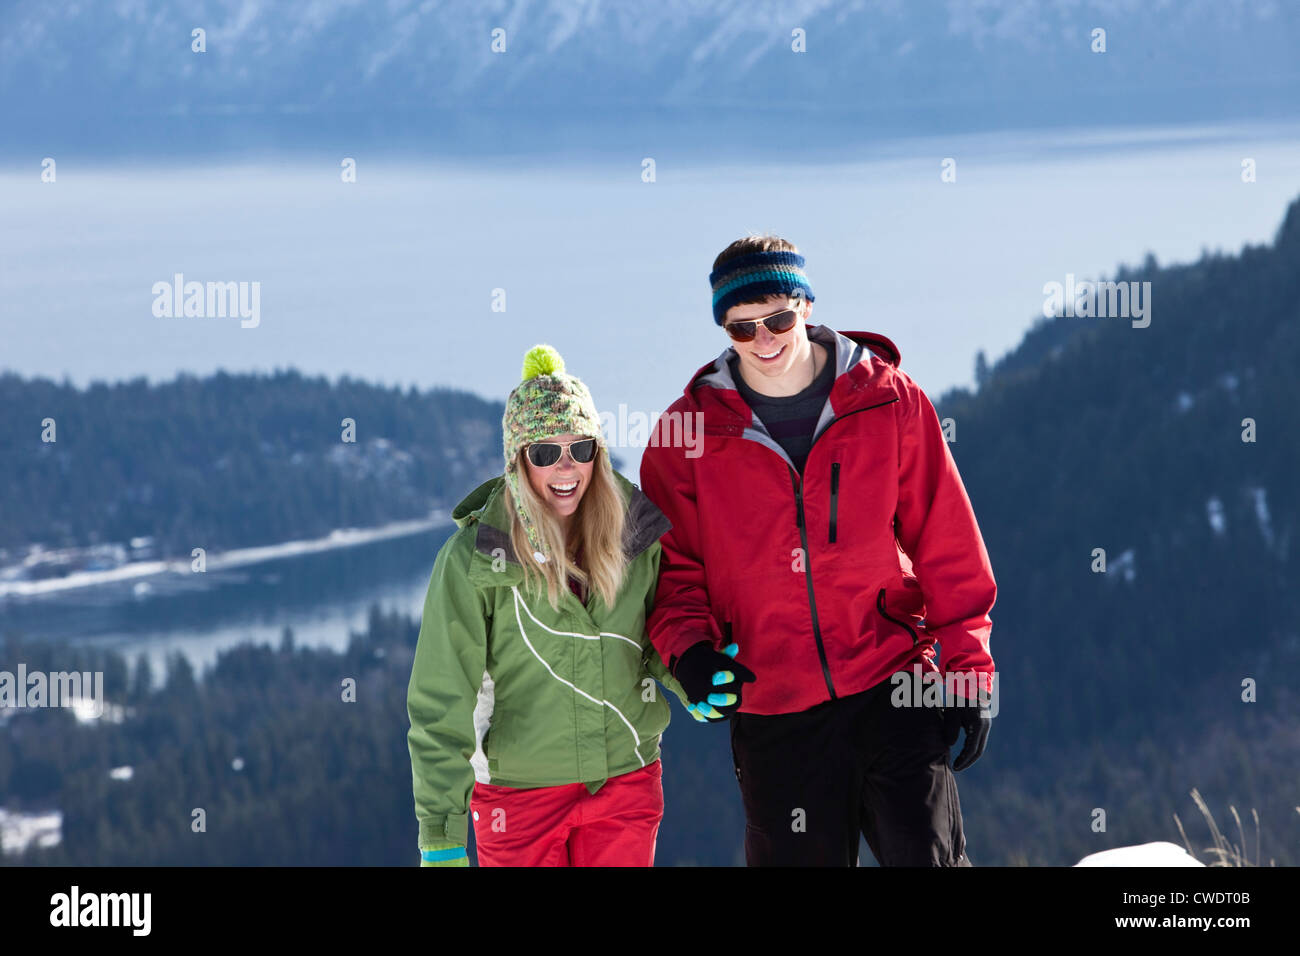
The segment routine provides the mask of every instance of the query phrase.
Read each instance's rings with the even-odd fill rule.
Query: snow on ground
[[[1266,489],[1262,487],[1254,487],[1247,489],[1253,498],[1256,517],[1259,525],[1261,534],[1270,550],[1274,547],[1274,537],[1270,514],[1268,506]]]
[[[0,807],[0,854],[20,854],[30,846],[49,847],[58,845],[61,841],[62,812],[57,810],[41,813],[10,812]]]
[[[1222,536],[1225,532],[1226,526],[1222,501],[1216,496],[1212,496],[1207,502],[1206,506],[1207,510],[1207,517],[1214,532],[1218,535]]]
[[[1141,845],[1116,848],[1091,854],[1080,860],[1075,866],[1080,867],[1197,867],[1206,865],[1190,855],[1185,849],[1167,841],[1157,841]]]

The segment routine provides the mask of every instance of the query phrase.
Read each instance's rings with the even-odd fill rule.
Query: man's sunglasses
[[[594,459],[597,446],[597,441],[591,437],[566,443],[544,442],[536,442],[527,446],[526,451],[529,460],[535,467],[549,467],[560,461],[565,448],[569,449],[570,456],[575,463],[588,463]]]
[[[787,309],[761,319],[730,322],[723,326],[732,339],[738,342],[750,342],[756,337],[758,324],[764,324],[770,333],[777,334],[782,334],[791,330],[797,322],[798,314],[795,310]]]

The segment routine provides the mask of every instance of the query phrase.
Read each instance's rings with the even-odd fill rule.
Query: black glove
[[[675,661],[671,672],[682,687],[691,703],[688,707],[697,720],[715,722],[727,719],[741,706],[742,683],[756,681],[756,675],[748,668],[734,660],[739,645],[733,643],[721,652],[715,650],[710,641],[702,641],[690,647]]]
[[[990,696],[980,690],[978,702],[953,693],[952,699],[943,709],[945,743],[951,748],[955,743],[960,729],[965,729],[964,746],[952,765],[952,770],[961,771],[972,765],[984,753],[991,727]]]

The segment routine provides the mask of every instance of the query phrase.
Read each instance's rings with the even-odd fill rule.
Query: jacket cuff
[[[989,671],[981,671],[969,669],[957,669],[949,670],[945,669],[944,678],[945,685],[951,688],[956,696],[969,700],[973,697],[969,691],[975,691],[975,696],[982,701],[988,700],[992,694],[993,673]]]
[[[439,846],[445,846],[448,842],[465,846],[468,841],[468,813],[420,818],[419,823],[418,845],[421,851]]]
[[[699,643],[706,643],[717,651],[719,647],[719,637],[709,633],[696,632],[679,637],[675,640],[669,654],[662,658],[669,672],[676,680],[675,669],[682,655],[692,647]]]
[[[692,706],[684,690],[676,679],[670,676],[667,682],[660,682],[675,697],[680,701],[683,707],[688,709]]]
[[[421,849],[421,866],[446,867],[469,867],[469,862],[466,847],[458,845],[435,850]]]

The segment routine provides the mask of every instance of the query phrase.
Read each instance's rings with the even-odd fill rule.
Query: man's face
[[[802,312],[794,327],[786,333],[774,334],[763,324],[758,325],[755,338],[748,342],[729,341],[738,354],[744,370],[774,380],[779,380],[788,375],[794,367],[808,357],[810,348],[806,328],[806,318],[811,314],[812,304],[806,300],[777,294],[768,297],[765,302],[732,306],[725,315],[724,322],[752,320],[771,315],[786,308],[794,308]]]

